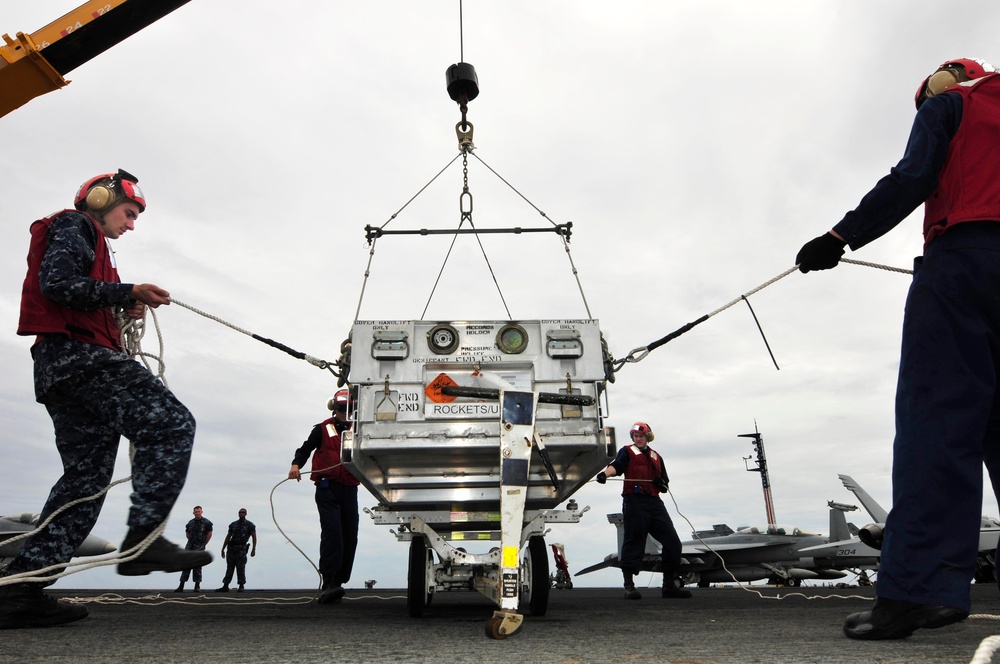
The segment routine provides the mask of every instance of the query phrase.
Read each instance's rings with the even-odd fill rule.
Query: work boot
[[[132,560],[117,565],[118,574],[128,576],[146,575],[153,571],[179,572],[211,564],[212,555],[206,551],[186,550],[159,536],[139,556]],[[143,541],[151,531],[139,528],[130,528],[120,548],[121,552],[127,552]]]
[[[676,577],[670,578],[665,576],[661,594],[662,598],[673,598],[677,599],[684,598],[692,598],[692,593],[684,588],[682,580]]]
[[[200,590],[200,583],[195,582],[194,589],[195,592],[199,592]]]
[[[88,611],[86,607],[57,600],[43,592],[43,584],[35,583],[18,583],[0,587],[0,629],[13,629],[27,627],[45,627],[63,624],[79,620],[88,616]]]
[[[237,592],[244,592],[244,584],[239,584],[238,587]]]
[[[321,592],[317,600],[318,604],[330,604],[339,603],[346,593],[341,583],[334,581],[332,574],[323,574],[323,583]]]
[[[630,570],[622,569],[622,573],[624,582],[625,595],[625,599],[632,600],[636,600],[641,599],[641,595],[634,585],[634,580],[635,572]]]
[[[958,608],[936,605],[920,604],[880,597],[876,597],[875,603],[870,611],[860,612],[851,614],[846,618],[843,629],[846,636],[853,639],[866,640],[905,639],[918,629],[937,629],[964,620],[969,616],[968,612]]]
[[[228,592],[230,591],[229,584],[225,584],[221,587],[216,589],[216,592]]]
[[[179,593],[184,591],[184,583],[182,583],[173,591]]]

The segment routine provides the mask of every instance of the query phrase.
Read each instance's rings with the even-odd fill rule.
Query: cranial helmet
[[[648,442],[652,442],[654,439],[654,435],[649,424],[642,422],[637,422],[630,428],[630,438],[633,433],[644,433]]]
[[[350,401],[350,393],[348,389],[341,389],[328,402],[328,408],[335,413],[342,415],[346,415]]]
[[[985,75],[998,72],[994,66],[983,60],[975,58],[964,58],[947,61],[941,64],[937,70],[922,81],[915,96],[915,103],[918,110],[925,100],[941,93],[960,82],[981,78]]]
[[[141,213],[146,207],[146,199],[138,184],[138,178],[119,168],[118,173],[106,173],[91,178],[81,185],[74,198],[74,204],[77,209],[82,211],[88,209],[94,212],[105,212],[126,200],[131,200],[139,206]]]

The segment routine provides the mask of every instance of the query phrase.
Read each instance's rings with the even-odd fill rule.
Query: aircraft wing
[[[998,543],[998,539],[1000,539],[1000,528],[982,528],[980,531],[980,537],[979,550],[981,553],[985,552],[990,553],[997,548]]]
[[[14,557],[23,545],[25,540],[21,539],[8,544],[7,541],[17,536],[35,529],[38,515],[33,513],[24,513],[15,515],[0,516],[0,561],[5,562]],[[89,534],[74,554],[74,556],[97,556],[116,551],[117,547],[105,539]]]
[[[697,555],[715,552],[728,552],[775,547],[785,547],[800,541],[796,538],[768,535],[766,540],[743,541],[723,543],[710,540],[706,542],[694,541],[685,542],[682,546],[682,555]]]
[[[838,476],[841,480],[845,488],[853,492],[876,523],[885,523],[887,518],[887,511],[865,491],[854,479],[847,475],[839,474]]]
[[[608,554],[603,562],[585,568],[575,573],[575,576],[577,576],[596,571],[609,567],[619,567],[618,555],[614,554]]]
[[[857,537],[803,548],[798,551],[799,555],[811,556],[815,558],[850,558],[857,557],[878,559],[880,555],[879,551],[864,544]]]

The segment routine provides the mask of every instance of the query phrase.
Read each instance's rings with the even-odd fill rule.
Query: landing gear
[[[991,584],[997,581],[995,561],[996,555],[995,551],[987,555],[980,555],[977,560],[976,571],[974,575],[974,579],[976,583],[986,583]]]
[[[549,568],[547,550],[543,537],[538,534],[529,538],[526,555],[522,557],[520,573],[522,585],[521,603],[528,602],[530,614],[536,616],[541,616],[546,614],[550,587]]]
[[[427,542],[424,536],[414,535],[410,543],[408,575],[407,600],[408,613],[412,617],[421,617],[425,606],[429,605],[432,595],[427,591],[428,585],[429,571],[432,567],[433,551],[427,547]]]

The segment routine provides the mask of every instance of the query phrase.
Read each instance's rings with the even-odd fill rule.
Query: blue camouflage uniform
[[[127,521],[130,528],[152,530],[166,520],[184,484],[190,460],[196,424],[188,409],[146,368],[122,352],[55,334],[40,335],[33,347],[35,399],[46,407],[54,424],[56,445],[63,463],[63,474],[52,488],[40,516],[40,522],[66,503],[96,494],[110,484],[121,435],[127,437],[134,447],[131,504]],[[128,305],[132,284],[98,281],[87,277],[97,251],[111,251],[87,215],[68,210],[54,218],[47,233],[47,246],[38,275],[43,294],[61,306],[84,311]],[[90,532],[100,514],[104,496],[82,502],[63,512],[43,531],[29,538],[4,573],[8,575],[36,570],[55,564],[67,562]]]
[[[193,518],[186,524],[185,531],[187,539],[185,550],[198,550],[203,551],[206,549],[208,536],[213,530],[213,523],[208,519],[203,517],[201,518]],[[202,580],[202,567],[195,567],[190,570],[184,570],[180,579],[181,586],[186,582],[190,576],[196,584],[200,584]]]
[[[227,568],[223,583],[225,587],[231,582],[235,571],[238,584],[242,587],[246,582],[245,569],[247,562],[247,556],[250,538],[256,534],[256,528],[254,523],[246,519],[240,519],[230,523],[227,538],[228,542],[228,552],[226,556]]]

